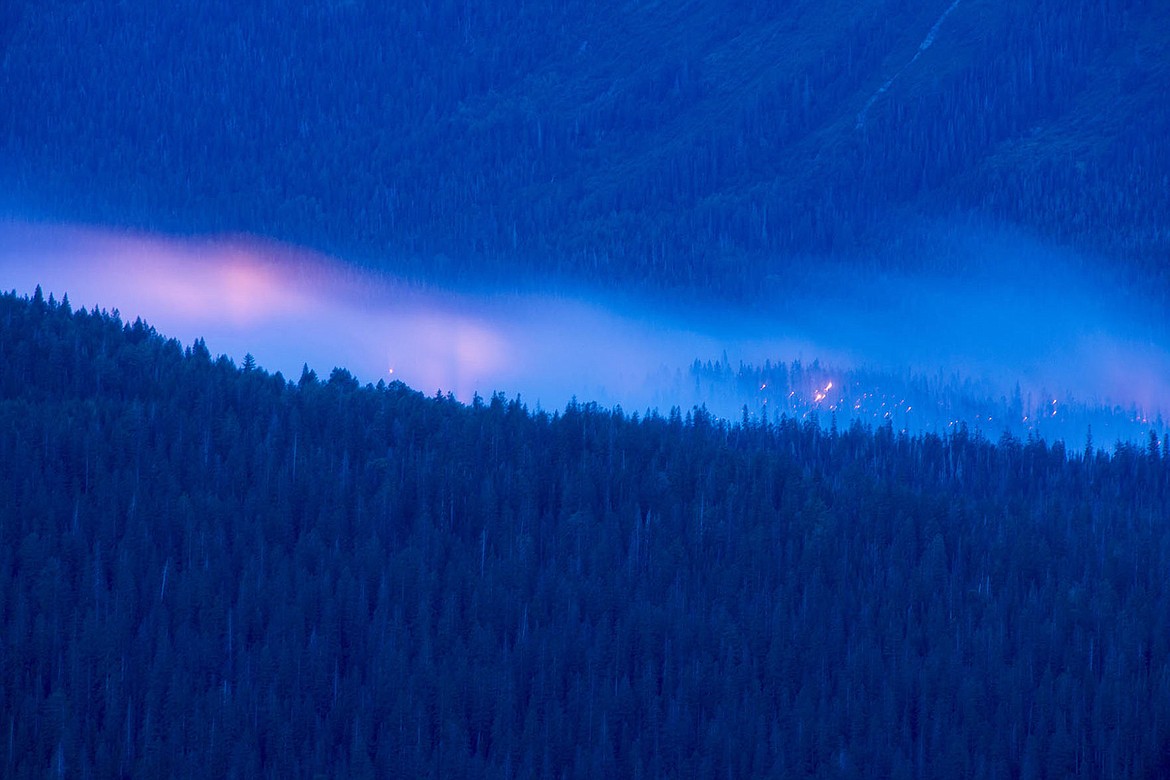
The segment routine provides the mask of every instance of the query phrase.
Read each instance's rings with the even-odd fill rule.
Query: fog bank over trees
[[[1158,416],[1170,394],[1170,364],[1151,310],[1077,267],[1076,258],[1002,232],[972,239],[963,251],[985,253],[982,274],[865,273],[857,263],[823,262],[784,298],[752,307],[713,303],[705,308],[589,291],[507,292],[422,286],[296,248],[244,237],[179,239],[86,228],[10,221],[0,226],[0,278],[5,288],[30,293],[36,285],[81,305],[101,304],[129,318],[141,316],[188,343],[199,337],[238,362],[251,352],[260,365],[295,377],[306,364],[320,372],[345,365],[363,382],[398,379],[426,393],[451,392],[465,401],[499,392],[553,409],[575,398],[637,410],[703,405],[723,417],[784,413],[894,423],[915,430],[942,430],[962,422],[996,433],[1006,427],[1021,435],[1038,428],[1045,435],[1079,439],[1095,418],[1099,434],[1132,439],[1161,424]]]

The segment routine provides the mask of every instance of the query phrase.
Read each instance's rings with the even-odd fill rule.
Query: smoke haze
[[[973,382],[988,399],[1011,399],[1016,387],[1045,411],[1070,403],[1124,412],[1138,435],[1170,400],[1170,360],[1154,313],[1074,268],[1077,261],[1015,237],[984,236],[964,248],[977,271],[948,276],[863,276],[836,265],[810,275],[815,281],[751,312],[722,306],[693,309],[549,294],[478,294],[422,287],[299,249],[248,238],[171,239],[80,227],[12,222],[0,223],[0,286],[29,295],[37,285],[74,305],[119,310],[124,321],[141,317],[163,333],[187,344],[202,336],[213,354],[226,354],[238,363],[250,351],[261,366],[296,380],[304,363],[321,373],[342,365],[364,382],[398,379],[425,393],[448,392],[465,401],[497,391],[552,410],[574,398],[636,410],[707,403],[713,412],[735,418],[745,403],[753,414],[765,405],[791,412],[822,409],[840,414],[937,428],[948,423],[940,401],[931,417],[913,416],[904,397],[901,419],[886,406],[868,406],[874,376],[906,377],[911,373]],[[769,397],[764,387],[743,392],[751,370],[769,362],[819,367],[808,388],[791,385],[785,398]],[[718,371],[697,375],[694,360],[715,361]],[[1014,412],[1024,423],[1037,412],[1025,406]],[[837,375],[836,390],[823,392],[822,381]]]

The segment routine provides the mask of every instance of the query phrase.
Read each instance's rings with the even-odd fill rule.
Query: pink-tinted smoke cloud
[[[303,363],[325,375],[336,365],[350,369],[362,382],[399,379],[424,392],[450,391],[462,400],[499,391],[551,409],[563,406],[572,396],[632,410],[707,402],[686,374],[691,361],[729,356],[731,364],[815,359],[840,368],[863,365],[896,371],[951,372],[990,379],[1008,394],[1018,381],[1025,393],[1137,407],[1151,414],[1170,407],[1170,353],[1150,339],[1125,330],[1125,310],[1036,248],[1008,242],[993,248],[1003,269],[984,275],[995,284],[948,279],[862,278],[847,274],[827,276],[822,287],[788,295],[783,318],[758,309],[751,318],[734,310],[664,313],[628,303],[622,308],[573,297],[526,294],[480,295],[421,287],[310,252],[246,237],[174,239],[80,227],[0,221],[0,287],[29,295],[38,284],[59,297],[67,293],[73,305],[120,310],[124,320],[140,316],[164,334],[188,343],[202,336],[214,354],[226,353],[238,363],[250,351],[264,368],[298,379]],[[735,418],[738,404],[712,411]]]
[[[225,353],[238,362],[250,351],[262,367],[296,379],[305,363],[322,374],[343,365],[364,381],[399,379],[424,392],[450,391],[463,400],[500,391],[549,407],[560,407],[572,397],[642,409],[661,400],[651,377],[665,365],[683,368],[698,355],[719,353],[721,340],[681,328],[661,328],[579,300],[530,295],[476,296],[414,286],[313,253],[245,237],[177,240],[81,227],[0,222],[0,286],[28,294],[38,285],[59,297],[68,294],[72,305],[119,310],[124,320],[141,317],[163,333],[188,343],[202,336],[214,354]],[[772,338],[771,347],[792,350],[795,341]]]

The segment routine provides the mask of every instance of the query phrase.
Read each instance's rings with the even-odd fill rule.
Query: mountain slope
[[[1163,3],[1116,0],[1092,5],[979,1],[774,3],[571,3],[548,7],[507,0],[484,7],[454,2],[393,7],[361,1],[329,4],[181,2],[156,7],[59,0],[47,3],[17,2],[7,12],[0,80],[14,110],[0,114],[0,170],[15,205],[50,213],[184,231],[245,230],[387,262],[421,273],[496,278],[562,272],[590,280],[744,293],[769,274],[790,274],[803,254],[872,252],[913,217],[942,218],[967,210],[1026,226],[1058,240],[1128,258],[1144,270],[1166,247],[1167,71],[1170,12]]]
[[[341,368],[324,381],[306,371],[297,384],[165,339],[146,326],[40,297],[32,300],[0,295],[0,722],[0,769],[5,777],[516,777],[824,777],[1166,776],[1170,752],[1170,634],[1166,570],[1170,559],[1170,462],[1162,442],[1072,453],[1039,440],[896,435],[890,427],[829,429],[788,419],[732,426],[700,411],[640,418],[576,403],[551,416],[496,397],[467,406],[393,385],[362,388]]]

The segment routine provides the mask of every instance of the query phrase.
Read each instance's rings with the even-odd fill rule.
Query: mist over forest
[[[1141,778],[1170,776],[1170,154],[1170,4],[1157,0],[861,0],[531,3],[527,0],[386,2],[6,0],[0,4],[0,737],[0,777],[410,777]]]
[[[1170,113],[1165,110],[1170,13],[1162,3],[1120,0],[1088,7],[1025,3],[695,4],[672,10],[611,2],[536,9],[511,0],[483,8],[456,2],[395,9],[357,1],[304,8],[275,0],[242,7],[220,2],[117,7],[79,0],[39,4],[17,0],[0,17],[5,52],[0,75],[14,110],[0,113],[0,207],[12,219],[194,241],[160,253],[195,260],[207,242],[270,246],[267,257],[328,256],[329,276],[365,280],[411,314],[413,339],[387,323],[334,309],[302,337],[304,356],[265,354],[267,336],[217,336],[221,321],[172,332],[188,341],[203,335],[238,361],[250,350],[287,374],[304,364],[344,365],[373,382],[396,367],[425,391],[520,393],[553,408],[575,396],[635,408],[703,403],[730,417],[765,400],[660,379],[727,356],[730,369],[793,361],[983,383],[980,413],[1026,431],[1026,396],[1052,395],[1133,421],[1156,420],[1164,395],[1167,232]],[[151,309],[97,297],[93,302],[167,326]],[[29,294],[39,280],[13,275],[0,286]],[[388,340],[430,353],[392,359]],[[1084,436],[1079,420],[1047,435]],[[952,421],[932,414],[923,428]],[[1012,410],[1017,382],[1024,404]]]
[[[786,299],[756,304],[668,305],[650,298],[563,286],[555,292],[458,291],[419,284],[283,245],[243,237],[182,239],[11,221],[0,227],[0,268],[9,284],[30,295],[34,287],[140,318],[188,344],[198,338],[239,364],[250,353],[261,366],[296,378],[305,366],[322,373],[343,365],[363,382],[399,379],[425,392],[450,393],[465,402],[499,393],[554,410],[575,398],[636,411],[705,408],[723,418],[789,415],[862,422],[937,433],[962,424],[989,434],[1042,435],[1081,444],[1091,426],[1101,441],[1142,441],[1152,429],[1163,435],[1162,404],[1170,395],[1170,369],[1161,322],[1120,290],[1110,291],[1069,257],[1021,237],[987,232],[979,243],[981,273],[917,275],[870,272],[827,261]]]

